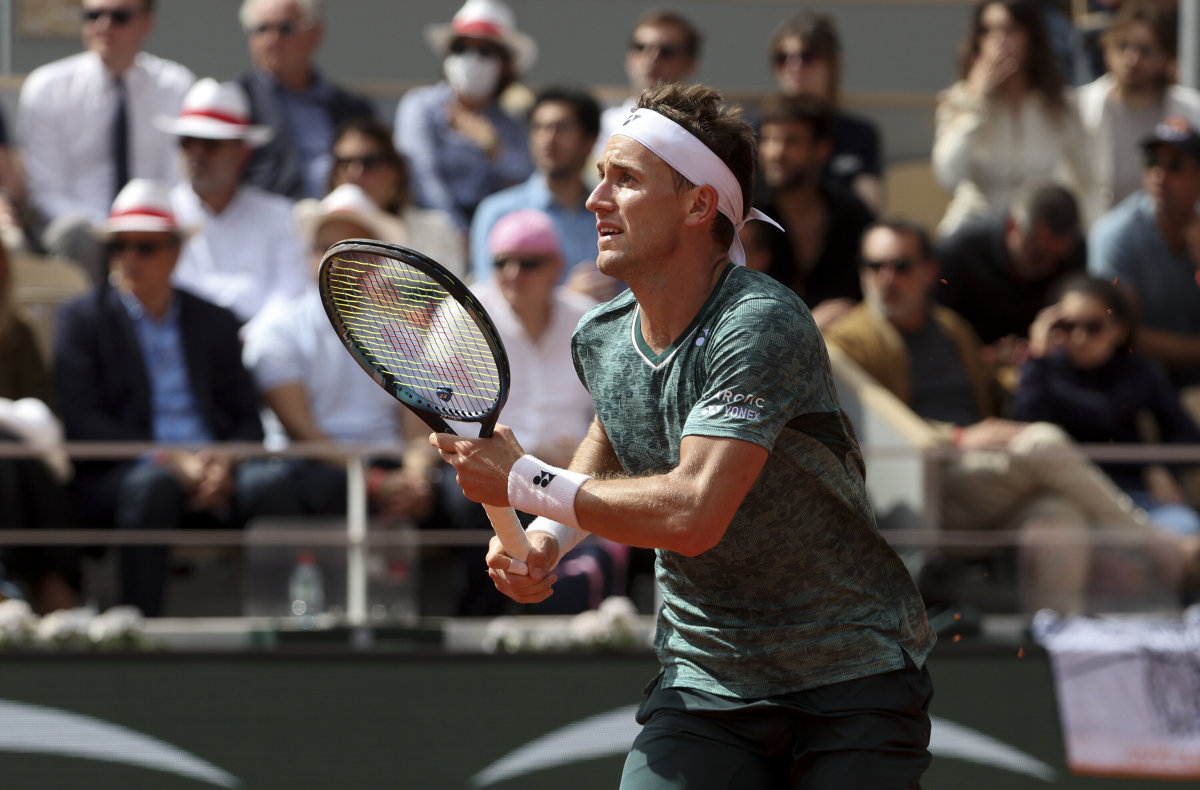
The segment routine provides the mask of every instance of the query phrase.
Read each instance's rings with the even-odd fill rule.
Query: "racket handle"
[[[528,568],[525,562],[530,552],[530,545],[524,530],[512,507],[483,506],[494,530],[506,552],[513,559],[508,572],[520,575],[528,575]]]

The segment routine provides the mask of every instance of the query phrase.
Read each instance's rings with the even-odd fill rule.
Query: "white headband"
[[[718,195],[718,210],[733,223],[735,231],[729,257],[737,265],[745,265],[745,253],[738,233],[749,220],[761,220],[771,224],[783,231],[782,226],[758,209],[751,209],[748,215],[742,217],[743,194],[737,179],[727,165],[706,145],[681,126],[657,112],[639,107],[613,133],[629,137],[647,148],[693,184],[713,186]]]

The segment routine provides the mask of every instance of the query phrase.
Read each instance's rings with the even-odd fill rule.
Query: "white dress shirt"
[[[494,323],[505,347],[511,368],[511,387],[508,399],[500,417],[500,422],[512,428],[519,442],[529,452],[536,452],[538,447],[580,441],[585,435],[594,415],[593,399],[579,380],[571,356],[571,338],[580,319],[596,302],[562,287],[555,289],[550,324],[536,342],[529,336],[520,320],[500,291],[497,281],[493,279],[472,288]]]
[[[98,221],[107,216],[114,195],[115,165],[112,157],[111,122],[116,109],[117,93],[113,78],[95,52],[87,51],[41,66],[30,73],[20,90],[17,125],[29,194],[34,206],[48,219],[80,212]],[[153,119],[160,114],[176,117],[195,78],[189,68],[142,51],[125,74],[129,123],[130,177],[151,178],[171,185],[179,181],[177,138],[153,127]]]
[[[185,243],[172,280],[175,285],[232,311],[244,322],[248,322],[269,303],[290,298],[302,292],[311,279],[309,257],[294,220],[291,200],[250,185],[242,185],[229,205],[216,215],[199,198],[188,183],[179,183],[171,192],[171,201],[179,223],[184,226],[199,226],[200,230]]]

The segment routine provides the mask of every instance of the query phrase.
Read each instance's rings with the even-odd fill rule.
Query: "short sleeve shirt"
[[[824,344],[806,307],[793,292],[761,273],[731,266],[690,327],[662,354],[652,352],[640,336],[638,304],[629,292],[589,312],[575,332],[573,353],[577,370],[596,403],[597,415],[627,475],[665,473],[678,464],[681,440],[690,435],[748,440],[770,451],[767,462],[717,546],[693,558],[659,549],[655,573],[664,597],[655,641],[667,686],[688,687],[743,698],[774,696],[902,668],[906,652],[920,665],[933,642],[922,603],[903,564],[878,533],[864,487],[862,460],[853,430],[836,397]]]

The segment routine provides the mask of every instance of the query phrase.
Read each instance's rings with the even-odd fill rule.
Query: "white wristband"
[[[507,482],[509,502],[512,507],[525,512],[543,516],[571,527],[578,527],[578,520],[575,514],[574,501],[580,487],[590,476],[546,464],[533,456],[525,454],[512,466]]]
[[[539,532],[548,534],[556,540],[558,548],[558,556],[556,560],[556,564],[577,545],[585,539],[590,533],[553,520],[540,516],[532,521],[526,529],[526,533]]]

